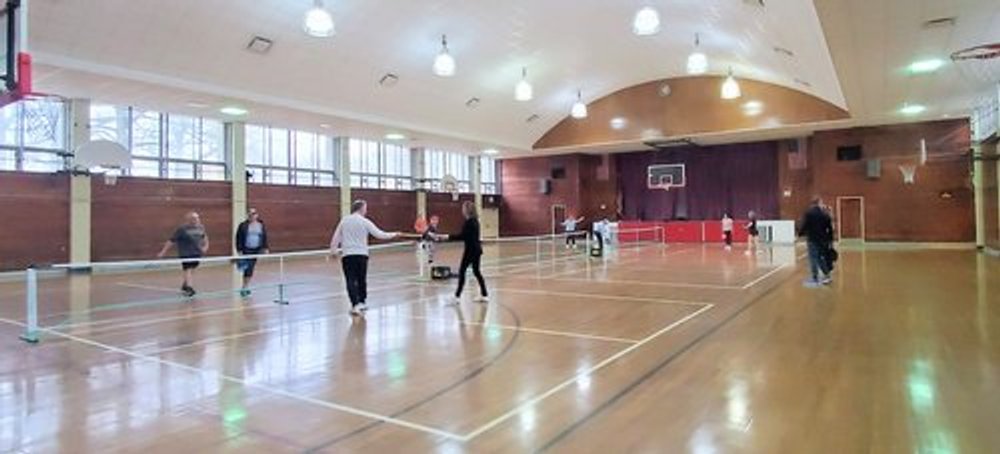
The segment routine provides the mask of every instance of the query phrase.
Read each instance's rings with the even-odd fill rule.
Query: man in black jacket
[[[247,219],[239,225],[236,232],[235,245],[236,250],[242,255],[252,255],[265,254],[269,252],[266,228],[256,209],[250,207]],[[243,274],[243,282],[240,295],[245,297],[250,295],[249,285],[253,275],[257,259],[252,258],[238,260],[237,267]]]
[[[813,200],[811,205],[804,214],[797,235],[806,237],[810,264],[811,278],[807,285],[816,286],[822,284],[828,284],[832,283],[830,264],[826,259],[826,254],[832,243],[833,237],[832,218],[823,208],[822,199],[817,195]]]

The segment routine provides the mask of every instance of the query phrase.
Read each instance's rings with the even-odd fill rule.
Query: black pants
[[[726,246],[731,246],[733,237],[732,236],[732,231],[725,231],[723,232],[724,236],[724,241]]]
[[[488,296],[485,280],[480,270],[481,260],[481,254],[463,254],[458,275],[458,286],[455,294],[456,298],[460,296],[464,287],[467,269],[471,266],[474,274],[479,284],[481,295],[485,297]]]
[[[364,255],[349,255],[342,258],[342,268],[346,283],[348,293],[352,306],[366,302],[367,294],[367,275],[368,261],[369,257]]]
[[[566,245],[570,245],[575,246],[576,244],[576,237],[574,233],[572,232],[567,232],[566,240],[565,241]]]

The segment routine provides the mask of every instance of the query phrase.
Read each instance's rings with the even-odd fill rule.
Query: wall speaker
[[[539,193],[546,195],[550,194],[552,190],[552,183],[550,179],[543,178],[539,180]]]
[[[882,171],[881,160],[877,159],[870,159],[866,161],[866,174],[867,178],[872,179],[880,179]]]

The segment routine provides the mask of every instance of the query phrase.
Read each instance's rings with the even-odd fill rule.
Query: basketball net
[[[898,166],[898,168],[902,175],[904,184],[911,185],[915,183],[915,177],[917,166],[914,164],[903,164]]]
[[[457,185],[451,184],[445,184],[443,188],[446,192],[450,193],[453,201],[458,201],[460,195],[458,190]]]

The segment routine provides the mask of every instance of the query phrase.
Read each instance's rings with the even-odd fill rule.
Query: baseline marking
[[[334,403],[251,382],[213,370],[194,367],[186,364],[154,357],[134,352],[81,337],[45,328],[37,329],[49,334],[96,348],[124,355],[138,360],[175,368],[196,374],[215,376],[222,380],[249,388],[253,388],[263,392],[318,406],[407,428],[458,441],[463,441],[464,437],[449,432],[424,425],[382,415],[348,406]],[[0,322],[24,328],[28,326],[18,321],[0,318]]]
[[[636,343],[605,359],[596,365],[562,382],[545,392],[522,403],[513,409],[461,437],[461,440],[466,442],[490,430],[523,411],[527,408],[540,402],[582,379],[591,375],[610,364],[666,333],[694,318],[706,311],[712,309],[714,305],[709,304],[681,319],[676,321]]]

